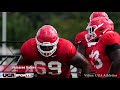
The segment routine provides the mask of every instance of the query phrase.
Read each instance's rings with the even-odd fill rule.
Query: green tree
[[[9,12],[7,16],[7,41],[23,41],[23,42],[32,37],[35,37],[36,33],[40,27],[46,24],[50,24],[54,26],[57,30],[59,34],[59,36],[70,40],[74,43],[75,36],[80,32],[84,30],[86,28],[89,21],[89,17],[92,12]],[[114,23],[115,27],[115,31],[120,32],[120,21],[119,16],[120,18],[120,12],[106,12],[110,18]],[[8,46],[19,47],[23,44],[21,43],[17,43],[19,44],[12,43],[14,44],[7,44]],[[0,25],[1,31],[0,36],[3,36],[2,35],[2,17],[0,17]],[[0,38],[0,40],[2,40],[1,37]]]
[[[7,41],[23,41],[23,42],[28,39],[34,36],[35,32],[36,33],[32,26],[32,24],[29,19],[29,18],[25,16],[20,14],[19,12],[16,12],[8,15],[7,24]],[[16,46],[20,46],[20,43],[16,44],[11,44],[9,45]]]

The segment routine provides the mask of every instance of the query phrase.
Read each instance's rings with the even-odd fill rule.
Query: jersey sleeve
[[[81,41],[82,41],[84,37],[80,35],[82,34],[79,34],[81,33],[77,34],[75,40],[75,44],[81,43]]]
[[[69,41],[68,40],[67,46],[67,50],[66,48],[67,52],[68,58],[71,59],[76,55],[77,51],[76,47]]]
[[[75,38],[75,44],[83,44],[81,45],[86,46],[85,34],[88,32],[84,31],[79,33],[78,33]]]
[[[100,42],[107,46],[110,45],[116,44],[120,44],[120,35],[118,33],[114,32],[107,32],[109,33],[105,33],[100,39]]]
[[[29,40],[28,40],[24,43],[23,44],[21,47],[20,52],[24,59],[24,60],[28,60],[32,57],[30,57],[30,51],[31,53],[30,49],[31,51],[30,46],[31,46],[30,43],[31,39]]]

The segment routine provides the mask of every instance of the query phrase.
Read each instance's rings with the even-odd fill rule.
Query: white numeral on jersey
[[[62,70],[61,72],[61,66],[62,66],[60,62],[56,61],[50,61],[48,64],[48,69],[52,70],[51,71],[47,73],[52,75],[57,75],[61,74]],[[34,64],[35,66],[40,65],[44,67],[38,68],[41,69],[42,72],[39,72],[37,69],[36,71],[37,73],[42,75],[46,74],[46,72],[47,72],[45,67],[44,66],[46,66],[46,63],[42,61],[35,61]],[[58,72],[54,72],[56,69],[57,71]],[[52,71],[53,71],[53,72],[52,72]]]
[[[57,75],[61,74],[61,63],[56,61],[52,61],[48,63],[48,66],[50,70],[57,70],[58,72],[57,73],[49,72],[48,73],[52,75]],[[55,67],[53,67],[53,65],[58,65]]]
[[[97,69],[101,68],[103,64],[100,58],[99,57],[99,51],[97,50],[93,53],[92,51],[91,55],[88,56],[91,58],[95,57],[95,60],[99,63],[96,65],[92,62],[94,65],[96,69],[97,67]]]
[[[46,68],[42,67],[38,68],[42,70],[42,72],[39,72],[37,67],[37,69],[35,69],[37,73],[42,75],[46,74]],[[47,65],[42,61],[35,61],[34,64],[36,66],[38,65],[45,66]]]

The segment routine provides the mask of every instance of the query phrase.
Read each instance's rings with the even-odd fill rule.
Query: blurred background
[[[14,41],[21,42],[21,43],[6,43],[7,47],[10,47],[14,49],[19,49],[22,43],[22,41],[23,42],[32,37],[35,37],[37,31],[42,25],[46,24],[50,24],[54,26],[57,30],[59,34],[59,36],[70,40],[74,43],[74,41],[76,34],[82,31],[86,28],[87,24],[89,21],[89,17],[92,12],[5,12],[7,13],[6,18],[6,41],[10,42],[11,41],[16,42]],[[115,27],[115,31],[120,32],[120,12],[106,12],[109,16],[111,20],[113,20]],[[0,36],[0,41],[4,41],[2,39],[2,32],[3,26],[2,24],[3,20],[2,13],[1,11],[0,18],[0,25],[1,31]],[[2,42],[0,45],[1,48],[2,44]]]
[[[84,30],[85,30],[89,21],[89,17],[92,12],[1,12],[0,15],[0,37],[0,55],[18,55],[20,54],[19,50],[21,46],[24,42],[30,38],[35,37],[36,33],[40,27],[46,24],[49,24],[55,27],[59,34],[59,37],[65,38],[69,40],[74,43],[75,36],[80,32]],[[120,32],[120,12],[106,12],[111,20],[113,20],[115,27],[115,31]],[[2,59],[4,57],[0,57],[2,61]]]

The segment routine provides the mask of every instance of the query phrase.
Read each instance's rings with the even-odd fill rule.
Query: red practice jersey
[[[75,46],[69,41],[65,39],[61,38],[60,38],[58,43],[56,52],[51,56],[49,57],[45,57],[40,54],[37,49],[37,46],[35,38],[32,38],[28,40],[22,45],[21,49],[21,53],[25,61],[30,62],[34,65],[37,64],[35,65],[40,65],[44,66],[42,68],[42,72],[38,72],[40,73],[38,74],[40,78],[69,78],[71,76],[70,69],[70,65],[69,63],[71,59],[75,56],[77,51]]]
[[[97,76],[100,77],[105,78],[103,77],[108,77],[111,75],[108,75],[108,71],[109,71],[111,65],[111,61],[109,57],[108,56],[107,51],[106,53],[106,48],[108,45],[112,45],[118,43],[116,44],[120,44],[120,37],[118,33],[117,32],[109,31],[107,32],[103,35],[101,37],[96,45],[93,49],[92,53],[91,54],[92,60],[91,61],[93,65],[96,69]],[[116,76],[115,74],[114,76]]]
[[[92,67],[91,63],[90,59],[91,60],[90,56],[89,56],[91,53],[93,48],[96,44],[96,42],[87,42],[86,40],[86,36],[88,32],[86,29],[85,31],[83,31],[77,34],[76,38],[75,39],[75,44],[79,44],[79,43],[83,45],[85,48],[85,56],[89,62],[91,66],[90,71],[90,72],[94,72],[94,67]]]

